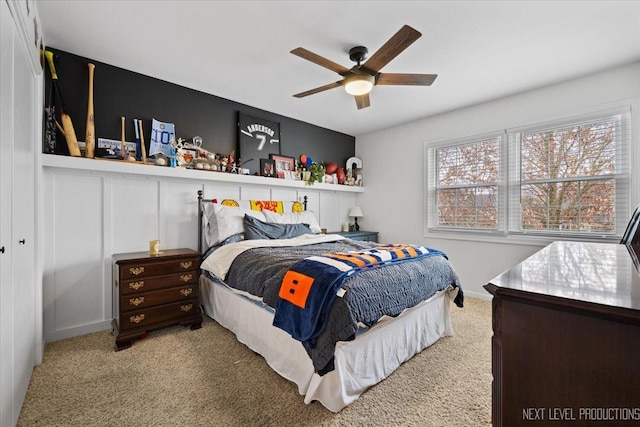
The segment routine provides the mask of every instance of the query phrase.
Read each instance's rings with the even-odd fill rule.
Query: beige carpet
[[[35,368],[19,421],[18,426],[358,426],[490,426],[491,389],[491,310],[489,302],[468,298],[462,310],[452,305],[452,317],[455,335],[441,339],[403,365],[387,379],[366,391],[358,400],[337,414],[330,412],[317,402],[305,405],[294,384],[274,373],[262,358],[237,341],[231,333],[206,317],[202,329],[194,331],[178,326],[151,333],[147,339],[136,341],[130,349],[114,352],[110,330],[51,343],[45,348],[43,364]]]

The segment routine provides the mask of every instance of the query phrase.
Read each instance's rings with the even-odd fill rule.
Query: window
[[[506,138],[497,136],[459,141],[428,149],[429,228],[439,230],[489,231],[504,233],[551,236],[594,237],[613,238],[622,234],[627,223],[629,191],[629,114],[626,110],[538,126],[506,131]],[[508,143],[508,150],[500,144],[504,138]]]
[[[504,189],[501,164],[503,139],[501,135],[496,135],[431,149],[429,154],[432,174],[431,180],[432,211],[430,226],[442,229],[457,229],[491,231],[496,231],[503,228],[501,219]]]

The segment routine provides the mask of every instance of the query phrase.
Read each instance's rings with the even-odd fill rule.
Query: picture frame
[[[260,174],[261,176],[270,177],[274,177],[275,175],[275,163],[273,160],[269,159],[260,159]]]
[[[285,179],[285,171],[293,172],[295,167],[295,162],[293,157],[283,156],[282,155],[270,154],[269,158],[274,161],[275,167],[275,173],[277,178]]]
[[[121,158],[123,157],[123,153],[121,153],[121,141],[112,139],[102,138],[98,138],[97,144],[97,148],[112,150],[115,154],[117,156]],[[136,143],[127,141],[125,144],[125,148],[127,156],[133,156],[135,159],[136,153]]]
[[[251,174],[259,170],[260,166],[260,159],[268,157],[271,154],[280,154],[280,124],[276,122],[238,112],[238,154],[237,159],[242,160],[242,167],[249,169]]]
[[[197,158],[198,158],[198,154],[196,150],[190,149],[184,149],[184,147],[178,155],[177,162],[179,166],[190,166],[194,165]]]

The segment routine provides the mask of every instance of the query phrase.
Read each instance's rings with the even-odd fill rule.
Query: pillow
[[[261,220],[266,220],[264,214],[260,211],[227,206],[215,203],[208,203],[204,205],[204,216],[203,216],[205,239],[208,247],[213,246],[233,235],[244,231],[244,226],[243,221],[245,214],[252,216]]]
[[[235,234],[216,244],[207,248],[203,254],[201,259],[203,260],[216,250],[225,245],[238,242],[244,240],[244,232]]]
[[[299,223],[308,224],[313,233],[321,233],[321,228],[312,211],[304,211],[297,213],[292,212],[280,214],[268,211],[263,211],[264,216],[266,217],[266,221],[273,223],[284,224],[297,224]]]
[[[283,239],[296,237],[305,234],[311,234],[312,232],[308,225],[304,224],[284,224],[264,222],[250,215],[245,215],[244,219],[245,235],[245,239]]]

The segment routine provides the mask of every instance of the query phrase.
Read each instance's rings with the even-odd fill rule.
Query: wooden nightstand
[[[338,234],[353,240],[365,241],[378,242],[378,232],[364,231],[354,231],[352,232],[333,232],[328,234]]]
[[[174,249],[163,251],[157,255],[152,255],[147,252],[113,254],[113,320],[112,324],[116,351],[130,347],[133,340],[141,337],[151,330],[176,324],[190,325],[192,330],[201,328],[202,319],[199,306],[198,280],[200,253],[190,249]]]

